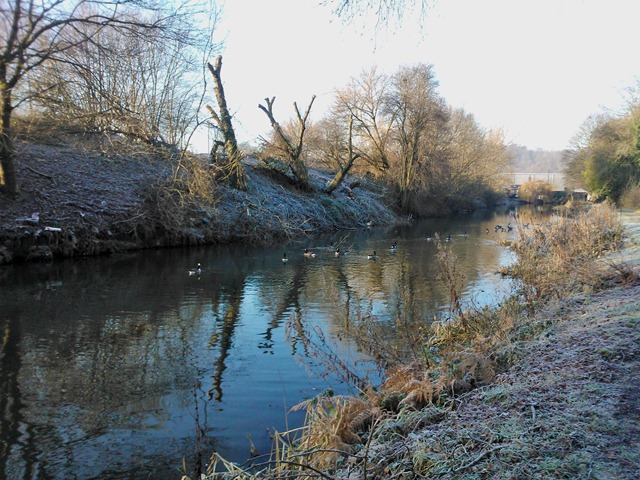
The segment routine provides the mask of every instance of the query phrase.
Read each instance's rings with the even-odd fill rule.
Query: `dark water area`
[[[464,302],[476,305],[496,304],[513,287],[494,272],[512,261],[512,254],[498,243],[516,232],[494,232],[495,224],[515,223],[513,210],[499,210],[445,219],[423,220],[406,227],[378,228],[311,238],[278,247],[214,246],[191,249],[168,249],[40,264],[0,266],[0,479],[180,478],[185,463],[189,474],[199,450],[207,457],[215,450],[231,461],[247,460],[252,442],[260,453],[269,453],[272,432],[301,426],[305,413],[288,411],[294,405],[331,387],[336,393],[355,393],[341,373],[330,369],[302,343],[298,327],[322,335],[332,350],[360,376],[379,384],[381,373],[348,333],[362,315],[371,315],[393,335],[398,320],[427,323],[437,314],[446,314],[449,293],[437,276],[436,247],[431,235],[451,236],[450,246],[464,275]],[[201,274],[187,274],[199,261],[203,265]],[[304,247],[314,250],[315,259],[302,256]],[[350,253],[337,257],[333,253],[336,245]],[[289,262],[280,261],[286,250]],[[397,252],[388,248],[396,240]],[[376,251],[375,261],[366,257]]]

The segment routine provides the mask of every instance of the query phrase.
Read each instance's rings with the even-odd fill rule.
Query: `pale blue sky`
[[[640,74],[637,27],[640,16],[640,0],[437,0],[428,12],[422,30],[414,14],[407,15],[401,28],[378,32],[344,24],[317,0],[226,0],[217,38],[225,37],[222,74],[228,102],[233,112],[238,136],[241,141],[251,141],[269,131],[268,119],[257,107],[267,95],[277,97],[274,109],[277,120],[284,121],[293,114],[293,100],[304,109],[313,94],[318,95],[311,118],[320,119],[331,101],[334,89],[345,86],[350,78],[373,65],[391,74],[402,64],[433,63],[440,94],[453,106],[465,108],[485,128],[504,128],[508,141],[529,147],[555,150],[565,148],[585,118],[605,108],[619,108],[625,88],[634,85]]]

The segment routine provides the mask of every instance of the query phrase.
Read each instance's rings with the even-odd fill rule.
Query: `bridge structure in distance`
[[[564,174],[560,172],[534,173],[519,172],[508,174],[507,177],[511,183],[510,188],[512,190],[517,190],[524,183],[532,181],[541,181],[551,185],[553,191],[565,191],[566,184],[565,181]]]

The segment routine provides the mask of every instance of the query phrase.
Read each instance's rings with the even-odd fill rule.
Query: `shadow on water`
[[[224,246],[152,251],[42,264],[0,267],[0,329],[0,478],[179,478],[183,460],[191,470],[200,453],[216,450],[233,461],[244,461],[249,454],[248,434],[260,453],[269,452],[271,431],[300,426],[304,413],[287,411],[290,407],[330,387],[338,393],[351,393],[350,386],[307,348],[296,328],[322,332],[333,352],[360,376],[378,382],[378,370],[349,334],[363,316],[374,318],[390,337],[398,334],[400,324],[427,323],[447,305],[447,290],[438,282],[433,234],[448,238],[465,276],[465,301],[477,304],[495,303],[510,289],[494,273],[513,258],[497,241],[514,233],[493,232],[495,224],[515,223],[512,210],[417,222],[411,227],[381,228],[323,236],[275,248]],[[187,274],[199,261],[204,267],[199,275]],[[303,257],[303,248],[313,249],[316,258]],[[335,247],[349,254],[335,256]],[[290,261],[280,261],[285,250]],[[376,250],[376,260],[366,258]],[[397,251],[389,248],[397,240]]]

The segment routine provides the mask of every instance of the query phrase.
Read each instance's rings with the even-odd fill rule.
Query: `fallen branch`
[[[129,222],[137,219],[142,217],[146,215],[146,212],[143,212],[139,214],[132,217],[116,221],[113,222],[113,224],[117,224]]]
[[[39,171],[29,166],[26,166],[27,169],[36,174],[46,178],[52,181],[54,185],[58,186],[55,180],[52,176]]]
[[[507,446],[503,445],[502,446],[498,446],[484,452],[483,452],[470,462],[455,469],[452,471],[455,473],[465,470],[475,465],[481,461],[484,457]]]
[[[307,464],[283,460],[278,460],[274,461],[268,462],[269,464],[282,465],[286,465],[290,466],[297,467],[308,470],[316,474],[320,478],[329,480],[333,480],[333,477],[330,477],[320,470],[313,467]]]

